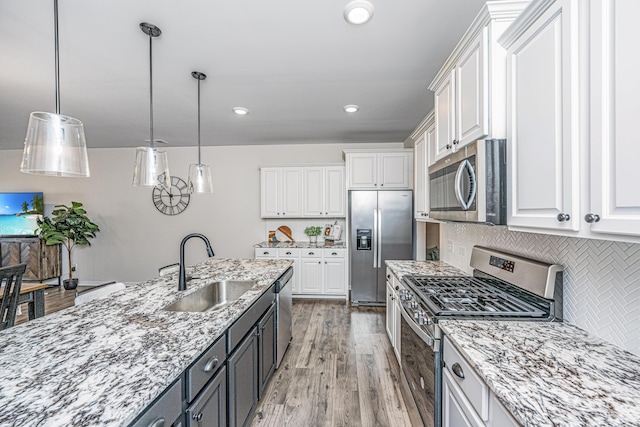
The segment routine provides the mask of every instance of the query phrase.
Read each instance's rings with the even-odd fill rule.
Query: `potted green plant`
[[[310,226],[305,228],[304,233],[309,237],[310,243],[315,244],[313,243],[317,243],[317,236],[321,234],[322,230],[322,227],[318,226]]]
[[[56,205],[52,213],[52,218],[46,217],[37,219],[38,229],[34,232],[43,239],[46,245],[62,244],[67,249],[68,255],[69,275],[63,282],[64,289],[75,289],[78,284],[78,278],[73,278],[72,257],[71,258],[72,250],[75,246],[90,246],[89,240],[96,237],[96,233],[100,230],[98,226],[90,220],[86,213],[82,203],[78,202],[72,201],[71,206],[61,205]]]

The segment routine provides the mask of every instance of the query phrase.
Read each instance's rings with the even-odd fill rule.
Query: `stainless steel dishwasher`
[[[276,296],[276,315],[277,337],[277,344],[276,349],[277,353],[276,364],[276,369],[279,368],[281,362],[292,338],[292,290],[291,279],[293,275],[293,269],[291,266],[284,274],[277,279],[275,288]]]

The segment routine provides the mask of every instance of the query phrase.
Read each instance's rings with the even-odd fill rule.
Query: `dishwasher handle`
[[[287,285],[293,276],[293,267],[289,267],[276,281],[275,286],[275,293],[280,293],[283,288]]]

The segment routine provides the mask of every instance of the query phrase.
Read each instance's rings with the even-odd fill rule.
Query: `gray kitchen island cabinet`
[[[229,427],[244,426],[249,425],[253,412],[257,406],[258,398],[258,380],[259,376],[258,371],[258,327],[254,326],[249,333],[229,358],[228,363],[229,375],[228,373],[229,385],[228,393],[229,407]]]
[[[225,367],[222,367],[212,380],[206,387],[201,394],[186,410],[186,423],[187,427],[198,427],[202,426],[215,427],[227,427],[227,371]]]

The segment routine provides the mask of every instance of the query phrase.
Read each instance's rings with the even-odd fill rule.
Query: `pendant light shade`
[[[196,71],[191,73],[198,83],[197,96],[197,105],[198,116],[197,120],[198,124],[198,164],[191,164],[189,167],[188,188],[190,193],[200,194],[213,193],[213,187],[210,167],[201,163],[201,156],[200,107],[200,82],[206,78],[206,74]]]
[[[149,147],[138,147],[136,151],[136,157],[134,166],[133,181],[133,186],[144,187],[154,187],[160,185],[166,187],[170,187],[171,181],[169,170],[167,152],[156,149],[153,128],[153,75],[152,46],[153,38],[161,35],[161,30],[155,25],[144,22],[140,24],[141,31],[149,36],[149,65],[150,87],[150,134]]]
[[[86,177],[90,175],[84,130],[82,122],[74,118],[58,114],[43,112],[34,112],[30,115],[20,172],[50,176],[67,177]]]
[[[90,175],[84,129],[82,122],[78,119],[60,114],[59,51],[58,18],[58,1],[54,0],[54,27],[55,49],[55,81],[56,113],[40,112],[31,113],[28,125],[20,171],[24,173],[63,177],[89,177]]]
[[[169,172],[167,153],[154,147],[138,147],[136,150],[136,155],[134,167],[133,182],[133,186],[146,187],[153,187],[160,185],[167,187],[171,187],[171,180]]]

